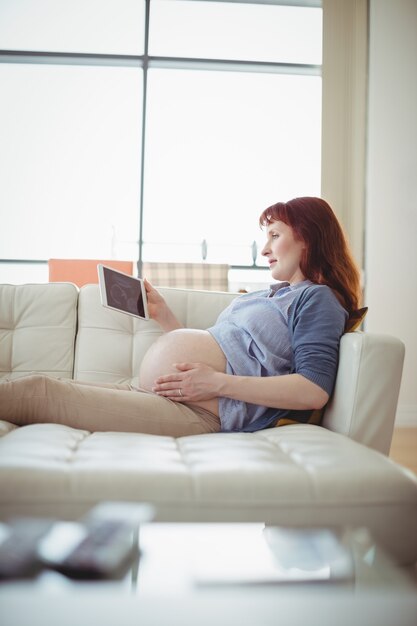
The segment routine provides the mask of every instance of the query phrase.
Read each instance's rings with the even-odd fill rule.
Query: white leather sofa
[[[101,500],[145,501],[156,505],[158,520],[195,521],[257,521],[294,526],[366,526],[399,563],[407,564],[417,561],[417,483],[415,475],[388,459],[404,356],[404,345],[393,337],[356,332],[342,336],[339,367],[335,391],[327,408],[322,426],[295,424],[253,433],[222,433],[178,438],[110,432],[91,433],[51,423],[19,427],[0,421],[0,516],[4,519],[14,515],[54,516],[75,519]],[[0,286],[0,377],[18,377],[34,371],[87,381],[137,382],[135,378],[143,354],[161,332],[156,323],[139,321],[101,307],[97,285],[88,285],[79,290],[70,283]],[[188,327],[207,328],[235,294],[167,289],[160,289],[179,319]]]

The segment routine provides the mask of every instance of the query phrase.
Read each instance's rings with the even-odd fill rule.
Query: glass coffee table
[[[73,623],[126,624],[184,626],[190,624],[225,626],[261,626],[265,624],[322,626],[347,624],[413,626],[417,623],[417,586],[412,578],[393,564],[387,555],[375,545],[366,529],[304,529],[294,530],[254,523],[165,523],[148,522],[139,525],[139,557],[122,579],[106,581],[73,581],[58,573],[43,571],[34,580],[2,583],[0,587],[0,621],[3,626],[26,624],[30,612],[31,626],[55,624],[62,626]]]

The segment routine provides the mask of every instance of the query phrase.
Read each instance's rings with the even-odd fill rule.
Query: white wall
[[[365,255],[366,303],[369,307],[366,327],[368,331],[395,335],[402,339],[406,347],[406,357],[397,415],[397,425],[417,425],[417,0],[370,0],[369,95],[368,124]]]

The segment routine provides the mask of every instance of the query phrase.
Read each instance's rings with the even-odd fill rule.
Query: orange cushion
[[[98,283],[98,277],[97,266],[99,263],[133,276],[133,261],[107,260],[79,259],[49,259],[48,263],[49,275],[49,282],[70,282],[76,284],[79,288],[86,284],[94,284]]]

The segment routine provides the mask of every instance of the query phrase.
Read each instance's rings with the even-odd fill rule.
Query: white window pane
[[[143,54],[144,43],[144,0],[0,0],[0,49],[41,51],[128,54]]]
[[[201,260],[201,242],[206,238],[208,245],[207,261],[237,264],[252,264],[251,244],[255,238],[262,242],[263,236],[257,225],[259,215],[264,208],[280,200],[287,200],[295,196],[320,194],[321,118],[321,78],[310,76],[176,70],[151,70],[149,74],[149,94],[145,178],[144,239],[147,245],[144,249],[144,259]]]
[[[0,284],[14,284],[37,283],[44,283],[48,282],[48,265],[37,263],[32,264],[20,263],[0,263]]]
[[[142,85],[141,70],[132,68],[29,65],[0,64],[0,82],[3,87],[0,103],[0,204],[2,227],[0,231],[0,257],[8,259],[47,259],[52,257],[107,258],[137,258],[139,198]]]
[[[232,59],[295,63],[321,64],[322,54],[322,8],[288,7],[275,5],[220,2],[191,2],[187,0],[153,0],[151,4],[149,49],[150,55],[203,58]]]
[[[244,290],[248,292],[266,288],[272,283],[275,282],[271,277],[269,266],[261,269],[240,269],[230,268],[228,274],[228,291],[237,292],[241,290]]]

